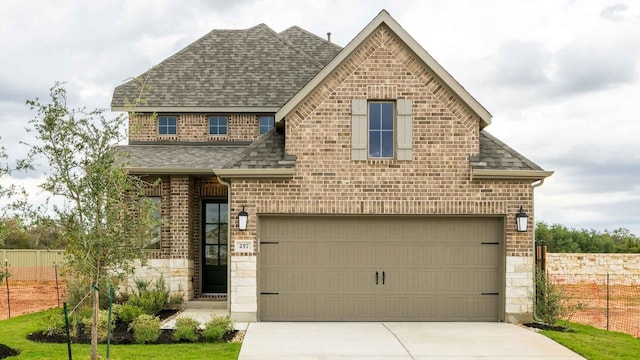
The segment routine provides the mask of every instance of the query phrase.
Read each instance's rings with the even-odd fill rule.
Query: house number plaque
[[[254,247],[253,242],[254,244],[253,240],[235,240],[234,243],[234,248],[235,252],[253,252]]]

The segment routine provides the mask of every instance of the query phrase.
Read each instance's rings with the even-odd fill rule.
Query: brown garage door
[[[500,321],[500,301],[502,297],[501,264],[503,240],[502,218],[402,218],[380,217],[260,217],[260,236],[259,300],[261,321]]]

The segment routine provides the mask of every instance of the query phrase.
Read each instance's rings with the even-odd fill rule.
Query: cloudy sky
[[[134,0],[51,1],[47,0],[1,0],[0,5],[0,141],[14,157],[26,152],[17,142],[25,138],[24,125],[34,116],[24,104],[26,99],[47,98],[48,90],[56,81],[65,81],[72,105],[108,108],[114,87],[129,78],[140,74],[213,29],[247,28],[263,22],[278,32],[296,24],[323,37],[331,31],[333,41],[344,47],[383,7],[494,116],[487,130],[554,174],[536,193],[536,219],[578,228],[611,229],[625,227],[640,236],[640,2],[633,0],[466,1],[448,0],[404,1],[296,0],[202,0],[184,1]],[[16,176],[21,183],[32,187],[41,181],[35,173]]]

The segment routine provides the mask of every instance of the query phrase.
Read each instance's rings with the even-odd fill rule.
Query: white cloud
[[[3,55],[0,59],[0,118],[2,142],[12,153],[22,154],[25,150],[16,143],[26,136],[22,128],[33,115],[24,104],[25,99],[45,98],[54,81],[67,81],[72,106],[109,107],[113,88],[126,79],[138,75],[215,28],[248,28],[264,22],[278,32],[296,24],[324,38],[330,30],[334,42],[344,46],[384,7],[449,72],[495,116],[487,130],[544,167],[557,172],[536,191],[536,217],[576,227],[613,228],[625,226],[640,235],[640,199],[634,195],[640,188],[632,182],[640,176],[638,133],[640,129],[640,83],[638,76],[640,59],[640,4],[634,1],[580,0],[509,1],[505,0],[358,1],[270,0],[213,1],[199,0],[186,3],[164,0],[101,0],[89,1],[5,0],[0,3],[0,41],[3,45]],[[25,174],[30,180],[36,174]]]

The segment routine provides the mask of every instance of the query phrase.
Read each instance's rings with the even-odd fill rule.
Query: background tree
[[[136,177],[129,176],[124,168],[126,159],[113,147],[125,139],[124,128],[125,116],[107,118],[102,109],[90,111],[69,108],[67,104],[66,91],[58,82],[50,89],[50,103],[42,103],[37,99],[26,102],[37,113],[27,130],[35,135],[36,142],[30,145],[29,162],[33,166],[38,159],[43,159],[48,167],[46,178],[41,187],[52,195],[63,200],[63,205],[54,206],[52,210],[60,227],[60,233],[66,242],[66,259],[75,277],[85,277],[95,290],[93,298],[92,345],[92,359],[97,359],[99,296],[98,286],[109,282],[112,277],[132,273],[137,260],[145,263],[144,246],[155,236],[152,202],[142,200],[149,184]]]
[[[607,230],[600,232],[595,230],[577,229],[570,229],[565,226],[558,224],[549,225],[543,222],[538,222],[536,228],[536,241],[544,241],[548,252],[563,253],[640,253],[640,238],[632,233],[627,229],[623,228],[616,229],[611,232]]]

